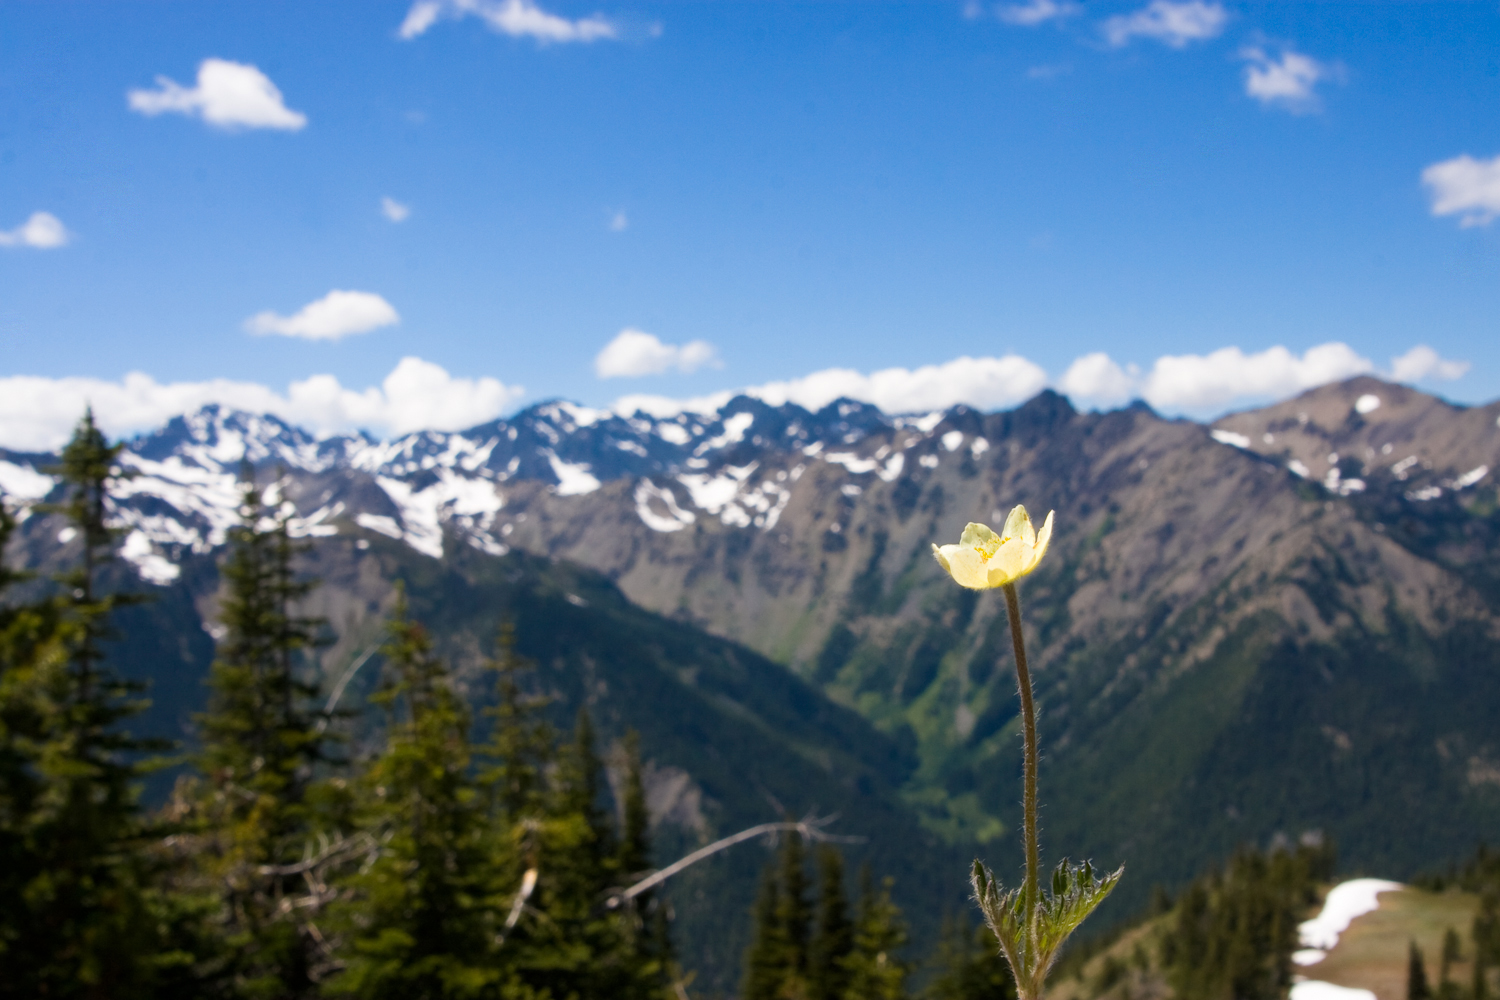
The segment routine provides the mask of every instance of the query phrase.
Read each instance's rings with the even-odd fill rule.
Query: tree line
[[[1175,900],[1158,886],[1146,914],[1075,950],[1062,961],[1058,978],[1072,977],[1068,992],[1074,996],[1119,998],[1171,996],[1177,1000],[1282,1000],[1293,983],[1292,953],[1298,948],[1298,926],[1318,900],[1319,886],[1332,878],[1337,854],[1331,842],[1319,835],[1307,835],[1298,844],[1278,843],[1265,850],[1241,848],[1222,866],[1197,877],[1181,889]],[[1128,953],[1119,940],[1127,934],[1137,938]],[[1106,952],[1102,961],[1090,961],[1101,952]]]

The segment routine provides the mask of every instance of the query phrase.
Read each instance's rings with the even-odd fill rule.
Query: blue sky
[[[623,397],[712,400],[741,387],[806,402],[843,390],[898,408],[962,401],[1007,406],[1049,383],[1094,406],[1141,394],[1166,411],[1207,415],[1365,369],[1398,375],[1461,402],[1500,397],[1500,245],[1490,215],[1500,212],[1500,11],[1492,4],[1172,3],[670,3],[467,0],[325,3],[65,3],[0,1],[0,345],[0,444],[39,446],[62,432],[85,397],[122,433],[209,399],[276,410],[318,428],[464,425],[548,396],[604,407]]]

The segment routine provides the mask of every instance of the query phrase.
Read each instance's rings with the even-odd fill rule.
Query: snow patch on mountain
[[[872,474],[893,483],[911,468],[900,450],[934,431],[947,414],[892,419],[867,404],[842,399],[814,413],[792,404],[774,405],[738,397],[716,412],[622,415],[562,401],[544,402],[513,416],[463,431],[420,431],[382,442],[362,433],[316,437],[273,416],[244,413],[213,405],[174,419],[160,430],[129,441],[120,459],[128,474],[117,483],[111,517],[128,533],[131,563],[145,579],[165,579],[187,554],[207,554],[222,545],[238,520],[247,468],[265,485],[268,474],[281,478],[264,489],[266,501],[279,506],[293,537],[326,537],[365,530],[396,538],[425,555],[441,558],[447,533],[485,552],[504,552],[508,525],[498,524],[504,483],[536,482],[548,485],[556,496],[583,499],[617,478],[632,480],[636,513],[652,531],[675,532],[707,515],[728,526],[770,530],[779,522],[803,468],[764,470],[765,457],[775,452],[818,456],[856,476]],[[56,480],[38,471],[49,457],[0,453],[0,494],[21,510],[55,490]],[[887,440],[868,450],[858,442],[907,427],[905,444]],[[943,443],[951,450],[961,447],[967,435],[950,430]],[[985,448],[976,438],[971,447],[977,455]]]
[[[548,451],[546,456],[557,479],[557,493],[564,496],[579,495],[593,492],[601,487],[602,483],[590,470],[590,466],[583,463],[570,463],[561,459],[553,452]]]
[[[128,534],[119,549],[119,555],[137,568],[139,574],[143,580],[164,587],[176,580],[181,572],[179,567],[157,551],[143,530],[135,530]]]
[[[718,475],[694,474],[681,475],[676,478],[688,491],[694,506],[711,514],[719,514],[732,504],[744,482],[756,467],[757,462],[741,467],[726,466]],[[739,520],[738,515],[730,515],[735,520]]]
[[[57,481],[52,477],[41,473],[32,468],[0,459],[0,495],[15,497],[25,501],[37,501],[45,498],[55,486]]]
[[[635,511],[645,525],[655,531],[667,533],[679,531],[695,522],[696,516],[680,507],[671,491],[657,486],[647,479],[642,479],[638,483],[634,493]],[[660,507],[665,513],[659,514],[652,504]]]
[[[375,480],[400,511],[401,537],[414,549],[436,559],[443,555],[443,524],[453,522],[468,535],[488,535],[494,521],[494,515],[504,508],[504,500],[492,482],[484,479],[468,479],[449,469],[442,469],[424,486],[417,488],[410,482],[383,476]]]

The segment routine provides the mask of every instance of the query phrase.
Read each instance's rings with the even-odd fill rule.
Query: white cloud
[[[133,89],[127,95],[130,109],[151,117],[170,112],[196,117],[221,128],[264,128],[297,131],[307,124],[307,115],[287,108],[280,90],[255,66],[209,57],[199,65],[196,87],[187,88],[164,76],[158,76],[156,90]]]
[[[1103,407],[1117,406],[1127,402],[1138,392],[1139,370],[1133,365],[1123,368],[1104,352],[1086,354],[1076,359],[1057,382],[1057,389],[1075,400]]]
[[[1316,85],[1334,76],[1333,68],[1302,54],[1286,49],[1282,51],[1279,60],[1273,59],[1263,48],[1247,47],[1241,51],[1241,58],[1246,59],[1245,80],[1246,94],[1268,105],[1278,105],[1294,112],[1312,111],[1317,109]]]
[[[1080,5],[1066,0],[1027,0],[1027,2],[1003,5],[998,8],[997,14],[1000,19],[1008,23],[1023,26],[1036,26],[1051,20],[1059,20],[1075,15],[1081,11]]]
[[[666,344],[654,335],[643,331],[629,328],[623,330],[600,351],[593,364],[598,378],[636,377],[659,374],[674,370],[689,373],[705,366],[720,367],[715,348],[705,341],[697,340],[681,345]]]
[[[322,298],[308,304],[291,316],[285,317],[271,311],[260,312],[243,324],[248,332],[261,335],[274,334],[314,340],[337,340],[349,335],[363,333],[399,322],[399,316],[394,308],[378,294],[358,291],[333,290]]]
[[[1444,359],[1431,347],[1425,344],[1416,346],[1404,354],[1393,359],[1391,377],[1398,382],[1418,382],[1432,379],[1451,380],[1461,378],[1471,367],[1468,361]]]
[[[1142,395],[1154,408],[1200,413],[1228,406],[1237,400],[1286,397],[1309,388],[1373,371],[1375,365],[1344,343],[1332,342],[1310,348],[1300,357],[1280,345],[1251,355],[1236,347],[1226,347],[1206,355],[1163,356],[1157,359],[1144,381]]]
[[[422,35],[438,20],[444,18],[459,19],[471,16],[478,16],[494,31],[513,37],[529,37],[543,43],[589,42],[618,37],[618,28],[599,14],[573,21],[544,11],[531,0],[417,0],[409,10],[398,32],[400,38],[408,40]]]
[[[892,368],[867,374],[849,369],[827,369],[802,377],[684,399],[653,395],[628,395],[617,400],[612,409],[626,415],[639,409],[662,417],[680,412],[712,412],[740,393],[777,405],[790,402],[815,410],[843,396],[871,403],[890,414],[928,412],[964,403],[987,411],[1020,404],[1051,384],[1081,406],[1112,407],[1140,397],[1161,411],[1207,417],[1240,402],[1280,399],[1319,385],[1375,371],[1375,365],[1345,344],[1334,342],[1312,347],[1299,356],[1281,346],[1250,354],[1232,346],[1204,355],[1161,356],[1144,372],[1134,364],[1122,365],[1100,351],[1076,358],[1059,378],[1051,380],[1041,367],[1020,355],[959,359],[915,369]],[[1429,366],[1425,372],[1452,371]]]
[[[0,231],[0,246],[9,247],[26,247],[42,249],[50,249],[62,247],[69,242],[70,235],[59,219],[47,212],[39,211],[34,213],[23,223],[10,231]]]
[[[741,393],[775,405],[791,402],[814,411],[844,397],[872,403],[888,413],[928,412],[964,403],[986,410],[1017,404],[1041,391],[1047,384],[1046,372],[1033,362],[1014,354],[1001,357],[963,357],[938,365],[927,365],[916,369],[890,368],[867,374],[850,369],[826,369],[795,379],[773,382],[681,401],[661,396],[634,395],[623,397],[613,405],[616,412],[628,414],[638,409],[661,416],[683,411],[710,412]]]
[[[390,221],[396,223],[402,222],[409,217],[411,210],[409,206],[399,202],[388,196],[383,196],[380,205],[382,214]]]
[[[1117,47],[1126,45],[1135,37],[1154,39],[1174,48],[1184,48],[1188,43],[1217,37],[1222,31],[1229,17],[1225,8],[1217,2],[1207,3],[1197,0],[1174,2],[1170,0],[1153,0],[1148,6],[1128,15],[1116,15],[1103,22],[1102,29],[1107,41]]]
[[[320,434],[366,429],[378,434],[400,434],[422,429],[460,429],[491,420],[519,402],[525,391],[492,378],[455,378],[438,365],[413,357],[403,358],[379,386],[358,391],[343,387],[333,375],[322,375],[291,383],[285,394],[255,383],[218,379],[200,382],[159,383],[144,373],[132,372],[119,381],[86,378],[0,377],[0,446],[23,450],[53,450],[65,442],[86,406],[92,406],[97,420],[110,435],[117,437],[160,426],[170,418],[212,402],[257,413],[271,413]]]
[[[619,211],[612,214],[609,224],[610,231],[615,232],[623,232],[629,227],[629,221],[627,215],[624,211]]]
[[[1432,190],[1432,214],[1436,216],[1459,215],[1461,226],[1488,225],[1500,212],[1500,156],[1487,160],[1478,160],[1467,154],[1426,167],[1422,172],[1421,181]]]
[[[1102,352],[1077,358],[1055,386],[1080,404],[1115,406],[1137,396],[1161,411],[1207,416],[1239,403],[1286,398],[1311,388],[1362,374],[1377,374],[1399,382],[1458,379],[1469,370],[1469,362],[1441,358],[1433,349],[1423,344],[1394,359],[1389,372],[1379,372],[1374,364],[1343,343],[1333,342],[1312,347],[1299,357],[1281,345],[1250,355],[1233,346],[1202,355],[1160,356],[1145,375],[1133,365],[1122,367]]]

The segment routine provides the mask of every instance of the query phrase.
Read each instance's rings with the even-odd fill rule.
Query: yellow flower
[[[1053,525],[1053,513],[1049,512],[1039,534],[1035,531],[1024,506],[1016,505],[1008,516],[1002,534],[998,535],[986,525],[971,522],[966,527],[957,545],[933,546],[934,557],[958,584],[971,589],[988,589],[1001,587],[1011,583],[1030,572],[1039,564],[1048,547]]]

